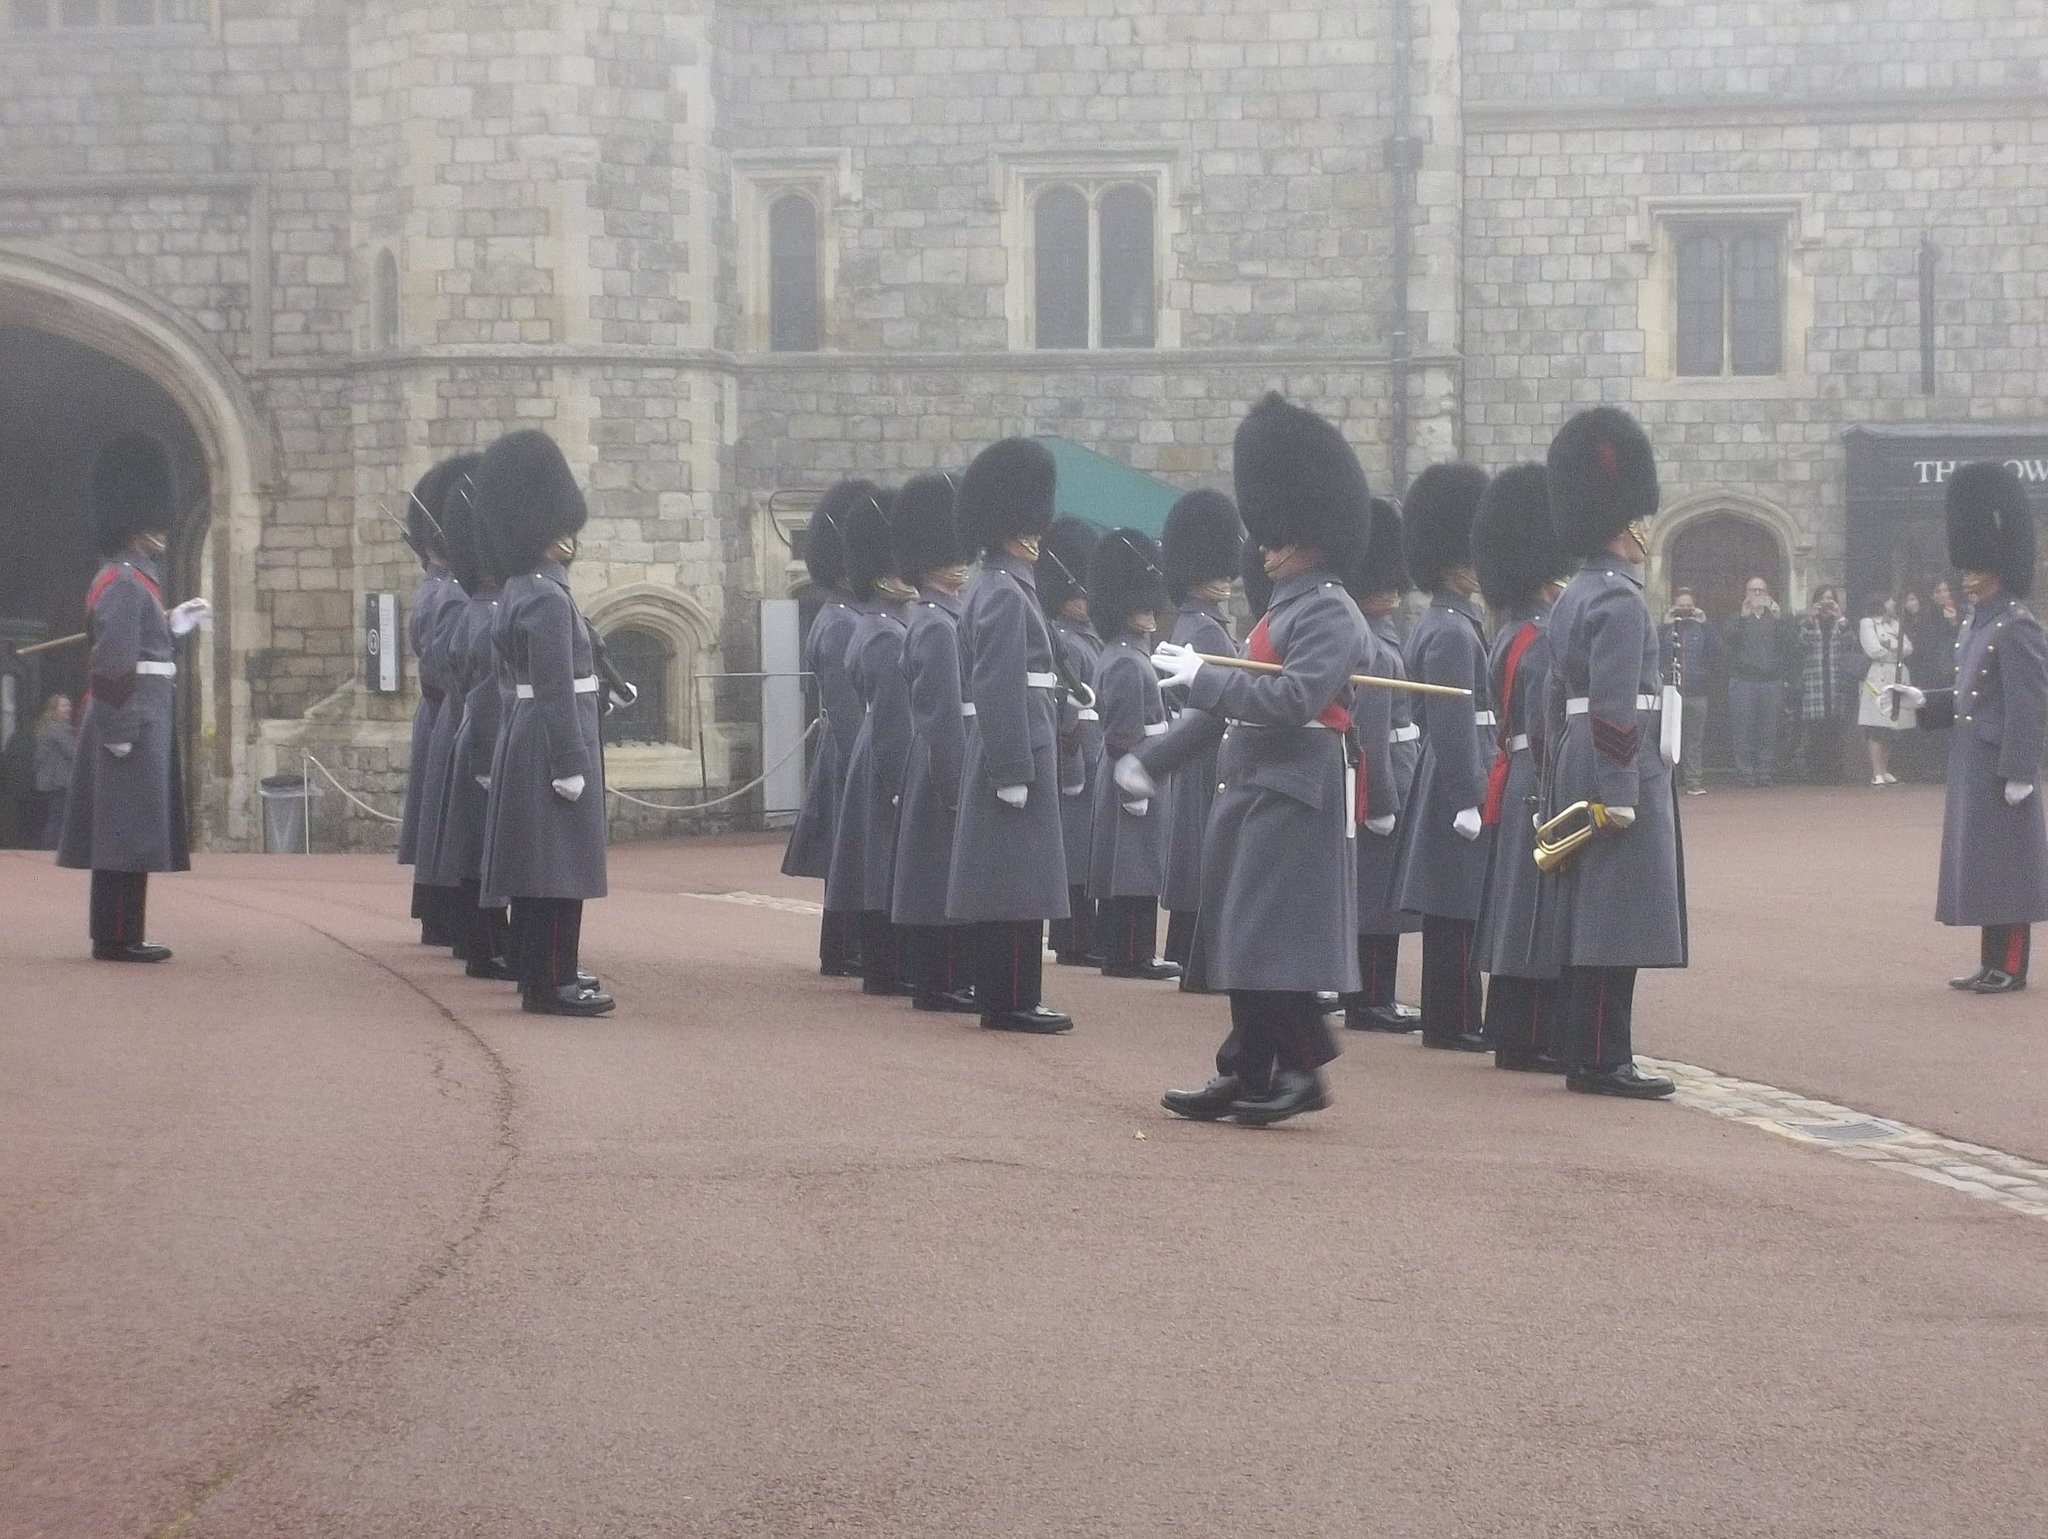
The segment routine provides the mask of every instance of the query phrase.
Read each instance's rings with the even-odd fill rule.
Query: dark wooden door
[[[1706,615],[1718,623],[1732,618],[1740,609],[1744,584],[1750,576],[1761,575],[1771,583],[1773,594],[1789,611],[1787,556],[1774,535],[1763,526],[1730,513],[1695,521],[1675,536],[1669,550],[1670,578],[1666,592],[1690,586]]]

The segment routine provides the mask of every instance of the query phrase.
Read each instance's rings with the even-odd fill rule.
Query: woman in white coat
[[[1896,717],[1891,713],[1892,700],[1884,693],[1890,685],[1910,685],[1912,681],[1906,660],[1913,655],[1913,643],[1902,627],[1895,600],[1888,596],[1871,604],[1869,614],[1860,621],[1858,637],[1861,650],[1871,662],[1858,697],[1858,725],[1864,729],[1873,786],[1897,783],[1888,767],[1894,733],[1914,729],[1917,714],[1911,706],[1898,706]]]

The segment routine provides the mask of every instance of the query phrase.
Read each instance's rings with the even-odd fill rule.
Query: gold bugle
[[[1464,688],[1354,673],[1350,678],[1352,685],[1403,690],[1419,693],[1470,698],[1474,692]],[[1197,653],[1197,657],[1204,663],[1258,673],[1278,675],[1285,672],[1284,665],[1239,658]]]
[[[1580,848],[1608,825],[1606,806],[1596,802],[1580,800],[1537,826],[1533,857],[1539,870],[1547,874],[1555,873],[1568,865]]]

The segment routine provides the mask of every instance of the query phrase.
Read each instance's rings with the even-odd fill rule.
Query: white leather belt
[[[146,660],[135,663],[135,672],[139,675],[147,675],[174,678],[178,672],[176,662]]]
[[[1057,672],[1027,672],[1025,679],[1027,686],[1033,688],[1050,689],[1058,687],[1060,682]]]
[[[1078,720],[1084,722],[1100,722],[1099,712],[1093,708],[1081,708],[1078,713]]]
[[[573,692],[577,694],[593,694],[598,691],[600,682],[596,675],[574,679],[572,686]],[[515,685],[515,699],[535,699],[534,685],[523,683]]]
[[[977,707],[974,702],[968,701],[961,704],[960,710],[963,717],[973,717],[977,715]]]
[[[1421,736],[1421,726],[1415,722],[1389,731],[1388,738],[1389,743],[1399,743],[1417,741]]]
[[[1294,728],[1278,724],[1252,723],[1237,719],[1226,718],[1226,725],[1231,728],[1242,728],[1260,730],[1294,730]],[[1305,728],[1332,731],[1342,730],[1320,720],[1312,720],[1299,725]],[[1149,727],[1146,729],[1149,734],[1153,729]]]
[[[1640,694],[1634,699],[1637,711],[1660,711],[1662,705],[1661,696],[1656,694]],[[1586,714],[1590,711],[1590,697],[1570,697],[1566,703],[1566,713],[1568,717]]]
[[[1169,730],[1169,723],[1163,722],[1145,724],[1142,731],[1146,737],[1154,737],[1163,735]]]
[[[1496,714],[1492,711],[1476,711],[1474,717],[1475,725],[1483,727],[1493,727],[1497,726]]]
[[[1507,745],[1509,752],[1525,751],[1530,747],[1530,741],[1527,734],[1517,734],[1510,738]]]

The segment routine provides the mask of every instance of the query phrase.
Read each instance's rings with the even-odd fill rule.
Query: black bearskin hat
[[[440,523],[444,503],[461,472],[457,461],[468,461],[473,475],[477,456],[450,456],[434,464],[418,480],[408,497],[405,513],[405,523],[411,547],[424,566],[435,558],[445,558],[447,553]]]
[[[1010,438],[996,442],[978,453],[965,472],[958,491],[957,504],[963,537],[978,552],[999,550],[1008,540],[1042,536],[1054,520],[1057,468],[1049,449],[1034,439]]]
[[[1247,540],[1243,550],[1240,575],[1242,579],[1244,595],[1254,623],[1264,615],[1270,604],[1274,583],[1265,570],[1262,547],[1254,540]]]
[[[823,590],[840,591],[846,584],[847,540],[845,521],[853,506],[871,499],[878,499],[884,494],[876,483],[863,479],[846,479],[827,489],[812,512],[804,534],[802,555],[811,581]]]
[[[859,498],[845,512],[839,524],[844,537],[846,591],[857,601],[871,601],[877,596],[880,582],[894,573],[896,567],[892,531],[888,511],[888,493],[878,490],[875,494]]]
[[[475,508],[475,475],[481,464],[481,455],[466,454],[445,462],[451,469],[444,496],[434,512],[442,532],[442,547],[451,573],[466,592],[473,595],[498,580],[493,553],[482,536]]]
[[[1654,516],[1660,500],[1654,453],[1644,429],[1627,413],[1611,406],[1583,410],[1565,423],[1551,443],[1547,458],[1551,514],[1558,542],[1569,555],[1597,555],[1632,522]]]
[[[1161,565],[1161,547],[1148,535],[1136,529],[1120,528],[1101,537],[1088,568],[1090,619],[1103,637],[1131,628],[1132,616],[1149,609],[1157,619],[1168,603],[1167,582]]]
[[[90,471],[89,506],[91,527],[101,555],[114,555],[124,550],[136,536],[147,533],[169,534],[176,523],[175,480],[167,451],[155,436],[135,431],[113,439],[97,454]]]
[[[1062,517],[1054,522],[1042,536],[1040,559],[1036,567],[1035,582],[1042,607],[1047,615],[1058,616],[1072,599],[1090,597],[1086,585],[1093,556],[1103,532],[1095,525],[1074,517]]]
[[[1403,556],[1403,529],[1400,509],[1390,499],[1376,496],[1371,499],[1371,522],[1368,540],[1360,561],[1351,569],[1345,585],[1356,601],[1362,604],[1369,598],[1386,593],[1404,594],[1411,587]]]
[[[1354,565],[1368,535],[1370,494],[1365,475],[1356,455],[1337,428],[1318,415],[1271,392],[1254,406],[1235,433],[1234,480],[1239,512],[1251,540],[1269,550],[1300,544],[1320,552],[1329,568],[1342,572]]]
[[[1479,505],[1489,483],[1486,473],[1476,465],[1463,462],[1447,462],[1429,466],[1416,479],[1402,505],[1404,561],[1417,587],[1429,593],[1440,588],[1450,570],[1472,564],[1472,530]]]
[[[1488,609],[1500,615],[1529,605],[1546,583],[1563,579],[1573,567],[1572,558],[1558,545],[1550,513],[1547,467],[1536,462],[1514,466],[1493,479],[1481,500],[1472,534],[1473,560]]]
[[[473,479],[476,513],[489,532],[487,537],[508,576],[534,571],[556,540],[580,531],[588,517],[586,501],[560,449],[548,435],[537,429],[521,429],[502,436],[489,446]]]
[[[896,574],[914,586],[935,570],[967,564],[974,559],[960,533],[955,511],[956,478],[944,473],[927,473],[912,478],[896,493],[890,513]]]
[[[1171,599],[1179,603],[1194,586],[1237,577],[1246,534],[1234,503],[1223,492],[1200,488],[1180,497],[1167,514],[1160,545],[1162,566]]]
[[[1959,570],[1996,573],[2005,591],[2022,600],[2031,593],[2037,558],[2037,532],[2026,488],[2009,464],[1996,461],[1979,461],[1960,466],[1949,479],[1946,496],[1947,539],[1950,562]]]

